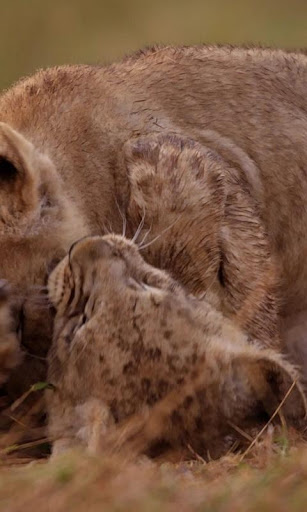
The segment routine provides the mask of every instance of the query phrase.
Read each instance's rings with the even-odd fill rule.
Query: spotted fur
[[[274,351],[250,345],[242,331],[204,300],[200,300],[190,295],[165,271],[159,270],[145,262],[135,244],[121,236],[107,235],[103,237],[88,237],[73,245],[67,256],[61,261],[49,278],[49,296],[56,309],[54,336],[49,356],[49,381],[55,389],[48,391],[49,431],[54,441],[54,454],[73,444],[80,443],[95,451],[99,449],[106,433],[136,414],[149,414],[153,410],[153,419],[158,416],[158,426],[150,436],[150,444],[160,441],[175,447],[191,446],[205,457],[208,450],[215,455],[221,454],[235,437],[230,421],[243,428],[259,425],[274,409],[297,377],[295,370]],[[299,383],[284,411],[289,420],[299,422],[305,415],[305,401]]]

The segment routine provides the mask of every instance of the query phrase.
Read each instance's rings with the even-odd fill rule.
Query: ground
[[[102,510],[106,512],[178,512],[241,512],[264,512],[273,510],[297,512],[306,510],[307,492],[307,442],[295,430],[270,424],[249,450],[244,453],[229,453],[217,461],[206,462],[195,454],[193,461],[163,459],[154,462],[144,457],[136,460],[116,454],[90,456],[81,451],[70,452],[51,460],[44,453],[44,439],[30,442],[31,449],[40,447],[40,460],[28,454],[30,444],[3,446],[8,437],[2,439],[0,475],[0,511],[11,512],[27,511],[78,512],[97,512]]]

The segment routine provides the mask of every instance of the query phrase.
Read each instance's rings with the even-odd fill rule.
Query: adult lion
[[[205,248],[207,259],[213,254],[213,287],[233,286],[228,295],[235,298],[229,308],[241,308],[244,301],[235,297],[250,281],[256,281],[258,272],[262,287],[266,284],[260,275],[270,254],[278,275],[278,327],[282,325],[285,340],[291,339],[291,347],[303,346],[307,303],[307,240],[306,235],[307,157],[307,56],[278,50],[199,46],[187,48],[155,48],[141,52],[109,67],[69,66],[45,70],[20,82],[0,97],[0,250],[1,276],[15,286],[15,308],[22,318],[22,342],[26,355],[22,374],[28,382],[37,378],[50,338],[51,314],[36,305],[32,298],[37,286],[45,284],[48,271],[67,251],[72,242],[86,234],[102,234],[108,229],[118,232],[122,229],[122,215],[126,215],[130,232],[137,228],[142,208],[136,214],[131,193],[137,190],[142,168],[147,165],[163,166],[164,150],[155,151],[157,136],[160,148],[166,143],[170,155],[174,145],[184,150],[196,143],[197,160],[202,159],[202,147],[220,161],[219,176],[213,175],[217,192],[207,198],[207,207],[220,214],[203,222],[204,237],[208,229],[212,235]],[[184,282],[189,262],[175,274]],[[193,168],[193,154],[186,164],[187,177]],[[256,230],[251,240],[245,237],[251,227]],[[272,307],[270,298],[262,308],[265,312]],[[21,380],[19,370],[13,386]],[[158,246],[152,259],[157,263]],[[201,211],[206,211],[206,204],[202,204]],[[162,190],[157,187],[157,198]]]

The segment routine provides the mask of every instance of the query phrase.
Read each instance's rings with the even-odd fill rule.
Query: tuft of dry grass
[[[0,468],[0,510],[12,512],[39,510],[59,512],[71,510],[79,512],[97,511],[136,512],[141,511],[192,512],[265,511],[273,510],[298,512],[306,510],[307,486],[307,443],[302,441],[294,431],[282,432],[271,427],[266,433],[253,447],[244,462],[240,462],[240,454],[229,454],[217,461],[204,462],[199,460],[171,462],[154,462],[143,457],[133,462],[117,454],[97,457],[89,456],[79,451],[70,452],[49,462],[43,461],[34,461],[21,467],[16,465],[9,467],[4,462]]]
[[[91,456],[81,451],[73,451],[52,460],[48,459],[48,441],[45,437],[42,412],[44,408],[42,392],[45,386],[40,385],[12,405],[6,403],[3,396],[1,420],[2,433],[0,437],[0,511],[13,512],[37,510],[59,512],[71,510],[77,511],[136,512],[140,511],[191,512],[265,511],[270,510],[289,511],[305,511],[307,496],[307,443],[302,435],[282,422],[281,426],[275,426],[270,422],[262,432],[247,440],[249,449],[242,453],[230,452],[219,460],[206,462],[188,446],[185,452],[169,453],[153,461],[145,457],[132,457],[126,452],[109,450],[96,456]]]

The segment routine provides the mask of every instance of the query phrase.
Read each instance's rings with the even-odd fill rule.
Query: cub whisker
[[[108,234],[111,234],[111,232],[109,228],[107,227],[105,223],[104,222],[103,227],[104,231]]]
[[[121,218],[122,220],[123,225],[122,232],[122,236],[125,237],[126,235],[127,221],[126,217],[123,213],[120,207],[116,198],[115,197],[115,202]]]
[[[145,242],[147,238],[151,231],[152,227],[152,224],[149,229],[146,232],[143,238],[138,246],[141,247]]]
[[[139,247],[140,250],[142,250],[150,246],[151,245],[160,238],[167,232],[178,222],[181,217],[181,215],[177,217],[177,218],[174,222],[167,227],[159,234],[149,242],[147,244],[143,245],[141,244]]]
[[[143,228],[145,220],[146,214],[145,207],[143,213],[141,220],[137,229],[131,241],[135,244],[140,233]]]

